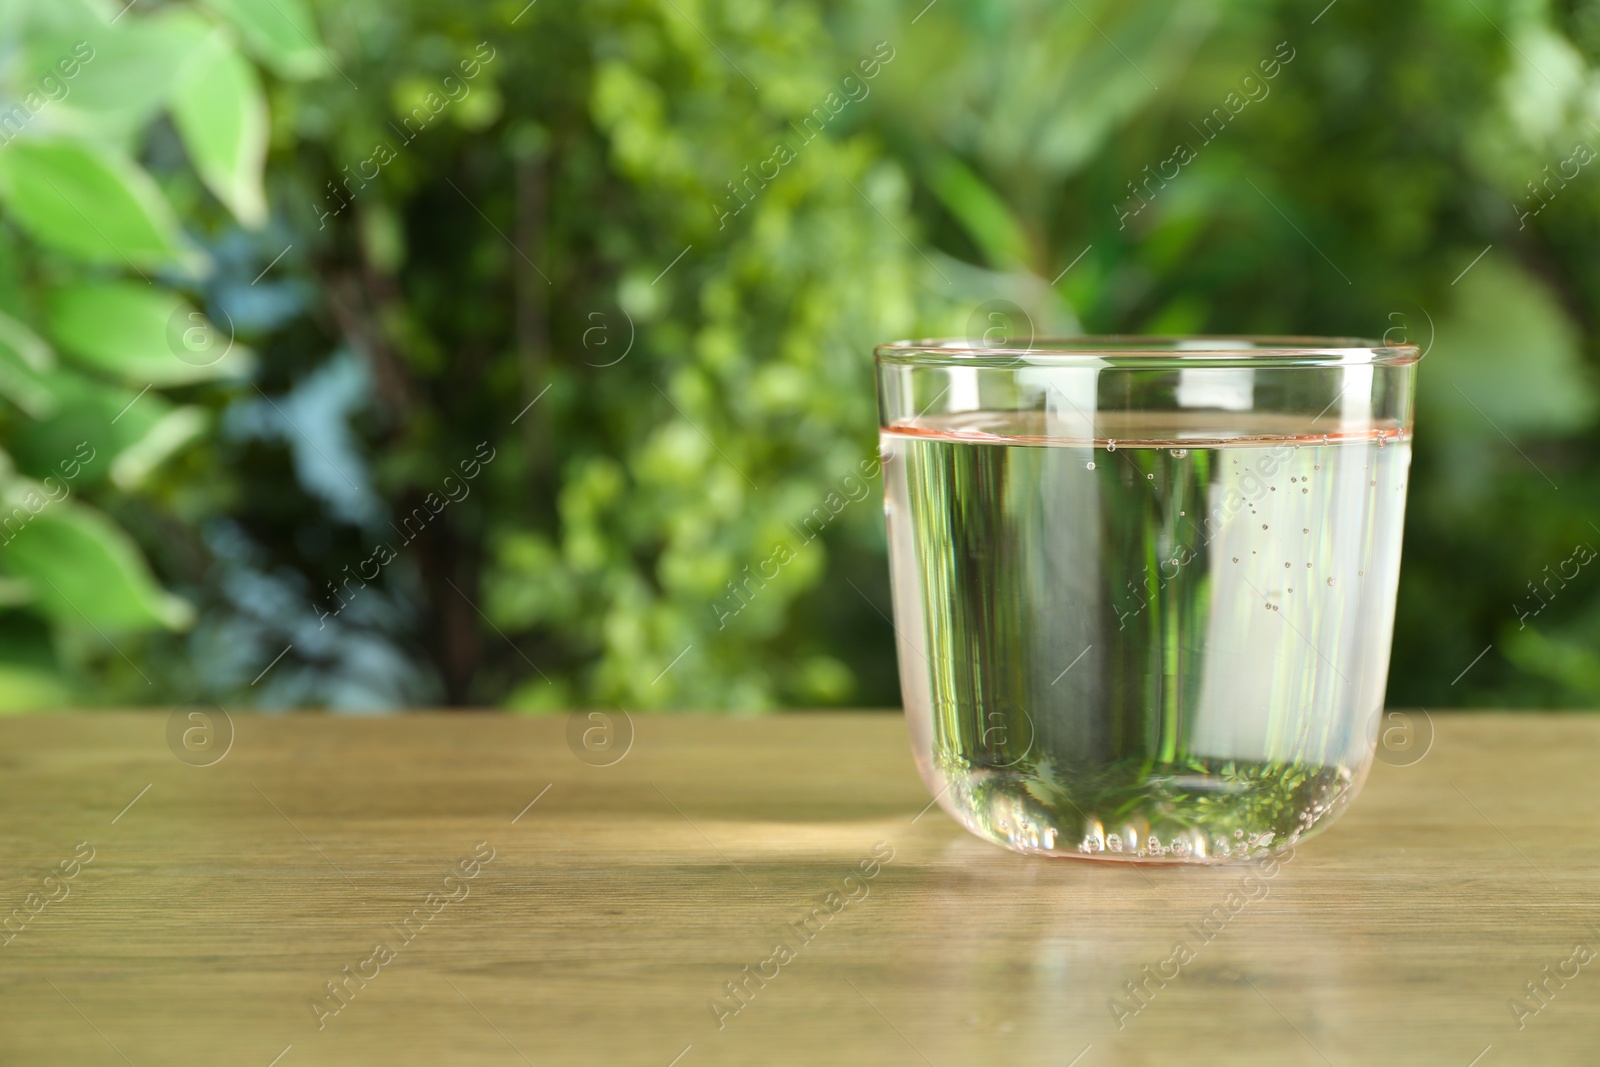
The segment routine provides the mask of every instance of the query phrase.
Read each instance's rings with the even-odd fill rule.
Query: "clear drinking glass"
[[[1390,652],[1410,449],[1416,347],[1351,339],[1085,337],[1009,349],[942,341],[900,342],[876,349],[888,530],[901,681],[913,749],[922,778],[944,809],[975,834],[1020,851],[1127,861],[1218,862],[1254,857],[1292,845],[1326,826],[1359,789],[1372,759]]]

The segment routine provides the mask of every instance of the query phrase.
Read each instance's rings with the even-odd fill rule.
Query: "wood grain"
[[[1600,717],[1547,715],[1433,715],[1437,736],[1427,757],[1409,767],[1379,765],[1347,816],[1276,869],[1131,867],[1017,856],[973,838],[927,803],[898,716],[818,713],[755,719],[635,716],[632,749],[614,766],[587,766],[569,749],[567,720],[420,716],[379,720],[235,717],[233,747],[212,767],[185,766],[168,746],[166,716],[110,714],[0,721],[0,915],[14,916],[0,955],[0,1063],[28,1065],[603,1064],[1076,1064],[1594,1064],[1600,1027],[1600,958],[1573,973],[1575,945],[1599,946],[1600,840],[1593,772],[1600,763]],[[373,977],[350,980],[337,1014],[325,988],[350,969]],[[94,854],[70,879],[60,880],[83,841]],[[1161,983],[1180,941],[1193,955]],[[746,1002],[727,999],[726,982],[746,981]],[[1547,983],[1545,1003],[1528,997],[1527,981]],[[1143,1004],[1126,995],[1127,981],[1145,983]]]

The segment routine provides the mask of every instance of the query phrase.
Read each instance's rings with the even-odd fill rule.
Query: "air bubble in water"
[[[1239,557],[1232,557],[1232,562],[1236,564],[1239,562]]]
[[[1116,451],[1117,445],[1114,439],[1108,439],[1106,447],[1108,451]]]
[[[1189,454],[1189,450],[1181,448],[1176,449],[1171,449],[1171,455],[1175,458],[1186,458]]]
[[[1154,473],[1146,473],[1147,480],[1154,480]]]
[[[1096,468],[1096,464],[1092,460],[1087,462],[1086,469],[1090,470],[1094,470]]]
[[[1335,579],[1331,577],[1327,579],[1327,584],[1330,588],[1335,586]]]

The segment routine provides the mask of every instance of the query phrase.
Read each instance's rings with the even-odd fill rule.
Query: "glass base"
[[[1128,862],[1212,864],[1247,861],[1289,848],[1324,828],[1350,803],[1360,777],[1345,766],[1192,759],[1167,764],[1146,760],[1108,766],[1095,773],[1056,774],[1044,761],[1027,770],[942,766],[940,805],[977,836],[1023,853]]]

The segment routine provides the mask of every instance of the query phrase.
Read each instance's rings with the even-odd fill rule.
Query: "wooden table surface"
[[[760,719],[635,716],[625,756],[622,719],[603,758],[580,743],[586,721],[443,715],[380,719],[234,717],[228,726],[143,713],[0,720],[0,909],[0,1063],[24,1065],[603,1064],[692,1067],[715,1064],[1436,1064],[1450,1067],[1600,1063],[1599,842],[1594,770],[1600,763],[1600,716],[1435,714],[1432,750],[1410,766],[1380,764],[1345,818],[1275,869],[1139,867],[1021,857],[973,838],[927,802],[898,715],[796,714]]]

